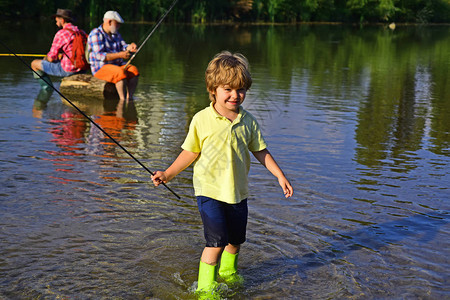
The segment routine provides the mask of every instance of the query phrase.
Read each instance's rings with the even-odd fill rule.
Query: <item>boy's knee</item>
[[[228,244],[225,248],[226,251],[232,254],[235,254],[239,252],[240,248],[240,244],[236,245],[237,244]]]

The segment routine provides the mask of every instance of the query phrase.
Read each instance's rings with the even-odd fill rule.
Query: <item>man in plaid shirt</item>
[[[75,67],[70,60],[72,56],[72,42],[75,36],[72,32],[81,31],[78,27],[72,24],[73,18],[72,11],[67,9],[58,9],[55,15],[56,25],[61,29],[55,34],[51,48],[46,57],[42,60],[33,60],[31,64],[32,69],[42,77],[40,77],[33,73],[34,77],[39,79],[42,88],[46,89],[50,89],[51,80],[48,75],[63,77],[69,76],[84,71],[84,70]]]
[[[98,78],[115,84],[120,100],[132,100],[138,81],[139,72],[137,68],[130,64],[125,70],[125,61],[131,57],[132,53],[136,51],[137,47],[135,43],[127,44],[118,32],[119,27],[124,21],[117,11],[109,11],[104,14],[103,22],[99,27],[92,30],[89,35],[88,42],[89,62],[91,66],[91,70],[93,75]]]

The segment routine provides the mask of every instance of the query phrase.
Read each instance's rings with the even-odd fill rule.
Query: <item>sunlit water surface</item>
[[[381,299],[443,299],[449,297],[449,158],[450,100],[449,96],[450,44],[448,27],[399,27],[394,33],[382,27],[360,29],[323,26],[197,27],[165,25],[158,31],[134,62],[142,71],[135,102],[117,110],[115,101],[72,99],[94,120],[151,170],[166,168],[178,155],[192,115],[209,104],[203,81],[204,68],[213,55],[223,49],[243,52],[250,60],[254,83],[243,105],[259,119],[271,151],[295,187],[295,197],[285,200],[275,179],[254,160],[251,168],[248,235],[240,256],[239,268],[246,281],[243,288],[226,292],[223,296],[229,299]],[[181,196],[180,201],[163,187],[153,188],[147,172],[55,94],[39,94],[39,86],[25,65],[15,58],[3,58],[0,101],[0,298],[11,299],[192,299],[199,259],[204,243],[201,222],[191,184],[192,168],[187,169],[168,185]],[[55,29],[46,24],[47,34],[34,35],[23,26],[15,25],[14,30],[2,33],[3,41],[18,52],[45,53]],[[151,25],[124,25],[123,35],[138,42],[148,31]],[[29,34],[34,46],[20,44],[16,37]]]

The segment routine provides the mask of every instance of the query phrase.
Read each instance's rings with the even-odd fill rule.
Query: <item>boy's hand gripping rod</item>
[[[50,84],[39,74],[30,67],[22,58],[17,55],[7,46],[1,41],[0,43],[11,53],[16,57],[25,65],[35,74],[62,97],[95,126],[104,134],[117,145],[127,154],[134,160],[149,173],[154,176],[154,172],[150,170],[115,139],[109,134],[100,126],[95,122],[72,102],[51,84]],[[181,199],[179,195],[175,193],[172,189],[162,182],[163,185],[175,196],[179,199]]]
[[[155,31],[160,24],[161,24],[163,20],[168,14],[174,6],[178,0],[174,0],[170,7],[169,8],[159,20],[153,28],[151,32],[149,34],[136,51],[131,57],[126,64],[124,68],[126,69],[137,54],[150,37]]]

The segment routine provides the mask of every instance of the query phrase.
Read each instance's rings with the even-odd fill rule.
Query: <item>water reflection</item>
[[[43,115],[43,111],[47,108],[48,101],[49,102],[54,90],[52,89],[40,89],[39,92],[34,101],[32,110],[33,114],[33,117],[41,119]]]
[[[102,114],[93,116],[92,118],[94,122],[98,124],[106,133],[102,132],[97,126],[91,126],[87,139],[88,148],[86,153],[93,155],[118,156],[115,152],[117,148],[117,145],[107,137],[107,134],[120,143],[124,140],[124,137],[132,136],[138,121],[136,107],[134,101],[123,100],[119,100],[115,110],[110,112],[106,111]]]
[[[109,138],[112,137],[117,143],[124,143],[133,139],[133,134],[136,128],[138,121],[136,107],[134,101],[130,100],[106,99],[99,99],[95,98],[78,101],[70,100],[74,105],[80,109],[94,121],[102,130],[90,123],[88,119],[63,98],[60,100],[66,105],[61,110],[59,117],[54,112],[50,112],[47,106],[53,92],[41,89],[38,94],[33,105],[33,116],[41,119],[45,110],[48,115],[54,116],[47,121],[50,125],[49,132],[52,137],[51,141],[57,146],[58,150],[48,150],[45,152],[54,158],[48,160],[53,162],[57,172],[64,172],[67,174],[78,174],[84,172],[74,165],[80,161],[76,157],[90,156],[105,157],[118,157],[117,151],[123,151]],[[58,177],[50,176],[62,183],[77,181],[74,177],[69,178],[66,174]],[[109,180],[114,179],[109,176],[109,171],[105,169],[103,173],[107,175],[101,177]]]
[[[240,267],[246,280],[245,288],[229,299],[281,298],[330,299],[354,298],[359,299],[404,298],[444,299],[450,295],[446,287],[449,224],[448,220],[450,104],[448,90],[450,74],[449,47],[449,27],[398,27],[394,32],[378,27],[359,28],[340,26],[296,25],[288,26],[175,26],[163,24],[135,60],[142,72],[135,103],[80,99],[75,103],[151,169],[166,168],[179,153],[191,117],[209,103],[204,84],[204,69],[211,56],[223,49],[243,52],[249,58],[254,83],[243,105],[258,118],[271,149],[299,192],[293,200],[281,199],[277,185],[260,165],[252,164],[250,175],[250,213],[247,243],[243,246]],[[177,201],[165,190],[152,187],[148,174],[78,113],[53,95],[38,93],[38,86],[27,70],[20,69],[12,60],[2,60],[4,73],[0,78],[3,90],[0,96],[1,139],[0,268],[4,280],[0,282],[0,298],[127,298],[190,299],[189,288],[196,279],[199,254],[203,242],[201,226],[192,189],[192,169],[182,172],[170,186],[183,197]],[[46,51],[53,34],[38,29],[39,35],[32,34],[24,52]],[[151,25],[124,24],[120,31],[134,41],[146,33]],[[5,40],[21,50],[17,36],[30,36],[30,31],[4,31]]]
[[[367,222],[361,229],[349,231],[339,231],[329,230],[300,220],[294,224],[275,221],[280,227],[285,226],[290,229],[301,228],[293,231],[294,236],[286,236],[280,231],[274,231],[286,240],[281,246],[273,237],[261,235],[253,237],[260,251],[265,250],[271,252],[278,250],[282,255],[273,255],[273,259],[256,261],[246,267],[244,271],[248,279],[257,282],[262,290],[266,285],[289,286],[289,289],[275,288],[272,295],[282,292],[285,297],[318,298],[367,298],[374,299],[395,297],[396,284],[400,286],[410,286],[406,294],[427,298],[435,292],[426,281],[421,280],[421,269],[406,267],[410,265],[421,266],[431,273],[429,279],[439,286],[444,281],[438,274],[445,270],[445,257],[437,258],[431,264],[425,257],[435,255],[435,250],[429,247],[430,242],[439,248],[448,246],[448,242],[439,240],[440,233],[449,223],[449,214],[432,213],[428,215],[418,214],[379,224]],[[392,264],[400,261],[405,265],[405,269],[401,270],[392,268]],[[411,242],[423,249],[419,253],[407,247]],[[256,297],[264,295],[256,288],[248,293]],[[355,267],[366,269],[365,274],[351,271]],[[295,248],[300,248],[304,255],[299,257]],[[329,282],[339,282],[338,286],[330,286]],[[294,238],[299,238],[303,241],[302,245]],[[309,239],[316,239],[315,243],[309,243]],[[296,235],[298,231],[302,232],[302,237]],[[314,278],[320,273],[321,280]],[[269,250],[267,244],[274,248]],[[262,239],[257,242],[257,237]]]
[[[355,138],[359,143],[356,159],[361,164],[372,167],[381,164],[387,160],[392,161],[399,171],[403,170],[405,172],[414,167],[410,158],[402,159],[405,153],[417,151],[421,146],[421,142],[424,137],[425,132],[424,127],[427,107],[416,98],[415,88],[422,85],[418,81],[422,80],[421,76],[416,76],[414,72],[410,73],[407,69],[405,74],[398,74],[381,78],[372,78],[372,80],[380,80],[383,82],[376,82],[375,86],[384,86],[384,89],[374,88],[370,89],[367,99],[361,107],[359,114],[358,124]]]

